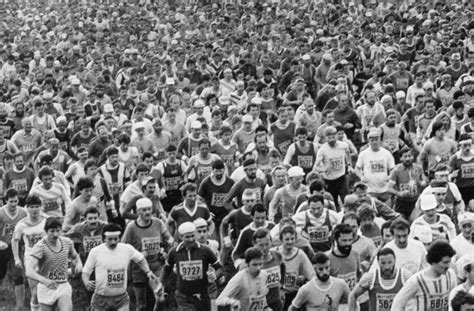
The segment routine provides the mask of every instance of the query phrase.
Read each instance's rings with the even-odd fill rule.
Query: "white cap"
[[[105,104],[104,107],[104,112],[108,113],[109,112],[114,112],[114,108],[112,104]]]
[[[418,239],[421,242],[425,244],[431,243],[433,240],[433,235],[430,227],[426,225],[418,225],[413,227],[413,237]]]
[[[368,138],[373,137],[379,137],[381,136],[381,132],[380,129],[373,127],[372,128],[371,127],[367,136]]]
[[[59,124],[61,122],[66,122],[67,124],[67,118],[64,116],[60,116],[56,119],[56,123]]]
[[[165,80],[166,85],[174,85],[175,83],[174,78],[166,78],[166,82]]]
[[[432,89],[434,88],[434,84],[432,82],[428,81],[424,83],[423,86],[424,89],[430,88]]]
[[[459,258],[456,263],[456,267],[458,272],[458,277],[461,279],[465,279],[466,277],[465,272],[465,268],[469,265],[474,265],[474,253],[468,253]]]
[[[78,78],[74,78],[72,79],[71,80],[71,85],[79,85],[81,84],[79,79]]]
[[[474,223],[474,213],[470,212],[464,212],[458,216],[458,221],[459,225],[461,225],[465,223]]]
[[[136,122],[134,128],[135,130],[143,128],[144,130],[145,126],[144,122]]]
[[[180,225],[178,229],[178,233],[182,235],[189,233],[194,233],[196,230],[196,226],[191,222],[185,222]]]
[[[406,96],[405,92],[401,90],[397,92],[396,91],[396,96],[397,100],[399,98],[405,98]]]
[[[260,97],[254,97],[251,99],[251,103],[254,104],[261,105],[262,103],[262,101]]]
[[[138,210],[142,208],[152,207],[152,201],[148,198],[141,198],[136,201],[136,209]]]
[[[201,108],[205,107],[205,104],[203,100],[199,99],[195,101],[193,105],[196,108]]]
[[[251,116],[247,114],[242,117],[242,121],[243,123],[248,122],[252,123],[253,121],[253,120],[252,116]]]
[[[192,129],[201,129],[202,127],[202,125],[200,121],[194,120],[196,121],[192,121],[191,126]]]
[[[301,167],[297,166],[292,166],[288,171],[288,177],[294,177],[305,176],[304,170]]]
[[[193,221],[193,222],[196,227],[197,228],[204,227],[208,227],[208,225],[207,221],[200,217]]]
[[[435,195],[431,194],[427,194],[420,197],[420,209],[423,211],[431,210],[436,208],[438,205],[437,199],[436,199]]]
[[[311,58],[308,54],[304,54],[302,57],[302,60],[310,60]]]

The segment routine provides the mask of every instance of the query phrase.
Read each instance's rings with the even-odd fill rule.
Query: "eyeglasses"
[[[462,224],[462,228],[472,228],[472,224],[470,223],[464,223],[466,224]]]

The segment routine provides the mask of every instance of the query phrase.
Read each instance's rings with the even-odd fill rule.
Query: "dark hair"
[[[94,183],[91,178],[87,177],[80,177],[76,184],[75,191],[77,193],[78,193],[84,189],[91,188],[95,187],[94,186]]]
[[[323,264],[327,263],[330,259],[326,254],[322,252],[318,252],[312,257],[311,262],[313,265],[318,264]]]
[[[245,252],[245,263],[248,264],[253,260],[255,259],[259,259],[263,258],[263,253],[259,248],[255,247],[250,247],[252,248],[248,248]]]
[[[106,154],[107,156],[108,157],[112,155],[118,155],[119,152],[117,148],[113,146],[110,146],[107,150]]]
[[[38,176],[41,181],[43,177],[46,176],[54,176],[54,172],[52,168],[48,166],[43,166],[40,170],[39,169]]]
[[[53,157],[49,154],[46,154],[42,155],[40,159],[40,163],[51,163],[53,161]]]
[[[280,241],[284,240],[283,239],[283,235],[287,234],[291,234],[296,237],[297,232],[296,231],[294,227],[290,226],[286,226],[282,228],[279,233]]]
[[[380,229],[381,234],[383,237],[383,232],[385,229],[389,229],[389,231],[392,224],[392,221],[385,221],[382,225]]]
[[[438,241],[433,242],[429,248],[426,257],[428,263],[431,264],[439,263],[444,257],[448,257],[452,258],[456,253],[456,252],[451,245],[447,242],[440,240],[436,240]]]
[[[408,230],[408,234],[410,231],[410,225],[405,219],[401,218],[398,218],[394,220],[390,226],[390,231],[393,236],[395,230],[399,230],[403,231]]]
[[[149,171],[148,167],[145,164],[141,163],[139,164],[138,164],[135,171],[136,173],[137,174],[141,172],[145,172],[148,173]]]
[[[332,233],[334,241],[337,241],[342,234],[353,234],[353,231],[351,226],[347,224],[339,224],[335,226],[333,231]]]
[[[186,196],[187,192],[192,192],[197,191],[197,185],[193,183],[186,183],[182,188],[181,192],[182,192],[183,197]]]
[[[212,164],[212,169],[225,169],[225,165],[223,161],[219,159],[215,160]]]
[[[309,192],[312,193],[315,191],[319,191],[318,192],[325,190],[325,184],[323,180],[321,179],[314,179],[316,180],[312,181],[309,187]]]
[[[430,137],[434,137],[437,131],[443,128],[444,126],[444,124],[440,121],[435,121],[432,126],[432,130],[430,136]]]
[[[374,219],[376,215],[376,213],[374,209],[368,204],[366,203],[364,203],[358,208],[357,213],[359,220],[361,220],[364,218],[370,218]]]
[[[122,143],[126,144],[130,144],[131,140],[129,135],[125,133],[123,133],[119,135],[118,140],[118,141],[121,145]]]
[[[295,136],[302,135],[308,135],[308,130],[304,127],[301,127],[297,128],[295,132]]]
[[[256,212],[262,213],[263,212],[267,213],[267,210],[263,204],[258,203],[254,205],[253,204],[251,211],[251,216],[253,217]]]
[[[177,151],[177,147],[173,144],[171,144],[165,149],[167,153],[168,152],[175,152]]]
[[[96,214],[100,215],[100,214],[99,210],[95,207],[91,206],[92,207],[88,207],[85,211],[83,215],[84,215],[85,218],[88,214]]]
[[[142,158],[142,162],[143,161],[148,158],[153,157],[153,154],[150,152],[144,152],[141,157]]]
[[[314,195],[309,196],[307,200],[308,204],[308,205],[312,202],[319,202],[323,204],[324,207],[324,198],[323,196],[318,194],[314,194]]]
[[[7,200],[11,198],[17,197],[19,194],[19,193],[16,189],[12,188],[10,188],[6,190],[5,193],[4,198],[5,196],[5,200]]]
[[[264,228],[259,228],[255,233],[254,231],[253,238],[253,242],[255,243],[257,239],[266,238],[264,237],[270,236],[268,229]]]
[[[90,167],[98,167],[98,166],[95,160],[94,159],[90,159],[86,161],[84,165],[84,169],[85,173]]]
[[[390,248],[385,247],[385,248],[380,249],[377,253],[377,259],[378,259],[382,256],[389,255],[393,255],[394,258],[396,258],[394,251]]]
[[[49,217],[48,219],[47,217],[44,227],[44,231],[46,231],[46,232],[51,229],[60,229],[62,228],[62,224],[60,220],[58,218],[54,217]]]
[[[26,198],[25,205],[27,207],[31,206],[42,205],[42,202],[40,198],[36,195],[31,195]]]
[[[208,145],[210,147],[211,145],[210,140],[206,138],[202,138],[199,142],[199,148],[202,145]]]
[[[408,146],[404,146],[400,151],[400,156],[402,156],[407,153],[410,152],[414,157],[414,153],[413,149]]]

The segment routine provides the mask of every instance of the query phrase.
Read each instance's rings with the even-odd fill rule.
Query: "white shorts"
[[[51,289],[47,287],[43,284],[39,283],[37,287],[37,291],[38,303],[46,305],[54,305],[60,297],[66,296],[70,299],[72,299],[72,288],[69,282],[59,283],[56,289]]]

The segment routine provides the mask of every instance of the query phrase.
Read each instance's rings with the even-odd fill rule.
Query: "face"
[[[460,225],[462,233],[465,239],[466,238],[469,242],[472,238],[472,227],[473,223],[472,222],[468,222],[466,223],[462,223],[464,224]]]
[[[225,170],[226,169],[213,169],[213,173],[216,178],[217,179],[219,180],[223,178]]]
[[[152,207],[150,206],[146,207],[144,207],[137,210],[137,213],[139,217],[146,221],[147,221],[151,220],[152,214]]]
[[[46,176],[42,176],[41,180],[43,184],[46,188],[48,188],[52,186],[53,179],[53,175],[44,175]]]
[[[348,255],[350,252],[352,248],[353,235],[352,233],[350,233],[345,234],[341,234],[337,240],[336,242],[338,250],[342,253],[346,255]]]
[[[53,241],[57,241],[59,237],[61,232],[61,228],[53,228],[51,229],[50,229],[46,232],[48,240]]]
[[[324,209],[324,205],[322,203],[318,201],[319,202],[310,202],[309,205],[310,212],[317,218],[321,217],[323,213]]]
[[[12,208],[17,206],[19,201],[18,196],[16,196],[8,198],[7,202],[7,206]]]
[[[441,261],[437,263],[433,263],[432,266],[437,273],[441,275],[446,273],[447,272],[449,268],[451,263],[451,258],[448,256],[444,256]]]
[[[378,258],[378,262],[380,269],[381,275],[386,278],[390,278],[393,274],[395,267],[395,258],[392,254],[389,254],[381,256]]]
[[[285,233],[282,237],[282,241],[281,241],[284,248],[290,249],[294,247],[296,240],[296,235],[292,233]]]
[[[330,134],[326,136],[327,141],[330,146],[334,146],[336,143],[337,142],[336,133],[332,133],[334,134]]]
[[[191,204],[195,204],[195,203],[197,199],[197,195],[196,191],[187,191],[187,193],[185,195],[185,200],[189,202]]]
[[[461,144],[461,149],[463,153],[468,154],[470,153],[472,143],[468,142],[470,143],[465,142]]]
[[[403,154],[401,158],[401,162],[406,166],[410,166],[413,162],[414,158],[411,152],[407,152]]]
[[[23,157],[16,157],[14,160],[15,167],[19,170],[22,170],[24,167],[24,161]]]
[[[374,223],[374,218],[372,217],[365,217],[361,219],[361,226],[362,228],[366,228],[370,229]]]
[[[396,246],[403,249],[407,247],[409,230],[408,229],[402,230],[396,230],[398,229],[394,230],[393,237],[395,241]]]
[[[370,147],[374,150],[378,150],[380,147],[381,142],[380,137],[369,137],[369,143]]]
[[[86,223],[88,226],[93,228],[97,226],[99,221],[99,214],[95,213],[88,213],[85,218]]]
[[[252,276],[256,276],[259,274],[264,262],[263,257],[261,258],[255,258],[251,260],[248,264],[248,271]]]
[[[345,220],[344,219],[344,223],[350,225],[353,231],[353,234],[356,235],[359,228],[359,226],[357,222],[357,219],[349,218]]]
[[[201,144],[199,147],[200,152],[202,156],[206,157],[209,153],[210,146],[208,145],[210,144]]]
[[[326,261],[328,262],[322,264],[318,263],[313,265],[317,277],[321,282],[325,282],[329,280],[330,276],[330,261]]]
[[[104,237],[104,241],[107,246],[111,249],[115,249],[117,246],[120,240],[120,235],[112,235],[110,236],[108,235]]]
[[[252,164],[245,167],[244,170],[246,173],[247,177],[251,179],[255,179],[256,178],[257,168],[256,164]]]
[[[382,235],[382,239],[384,244],[386,244],[391,241],[393,240],[393,236],[390,231],[389,228],[385,228],[384,230],[383,228]]]
[[[253,218],[253,221],[256,227],[260,227],[264,225],[265,224],[266,216],[266,212],[255,212],[252,218]]]
[[[82,190],[81,189],[81,194],[86,201],[89,201],[91,199],[92,195],[93,188],[86,188]]]
[[[108,157],[110,164],[114,166],[117,165],[118,161],[118,154],[113,154]]]
[[[259,248],[263,253],[265,257],[268,254],[271,247],[271,241],[269,236],[265,236],[267,237],[255,239],[257,240],[255,242],[255,247]]]

